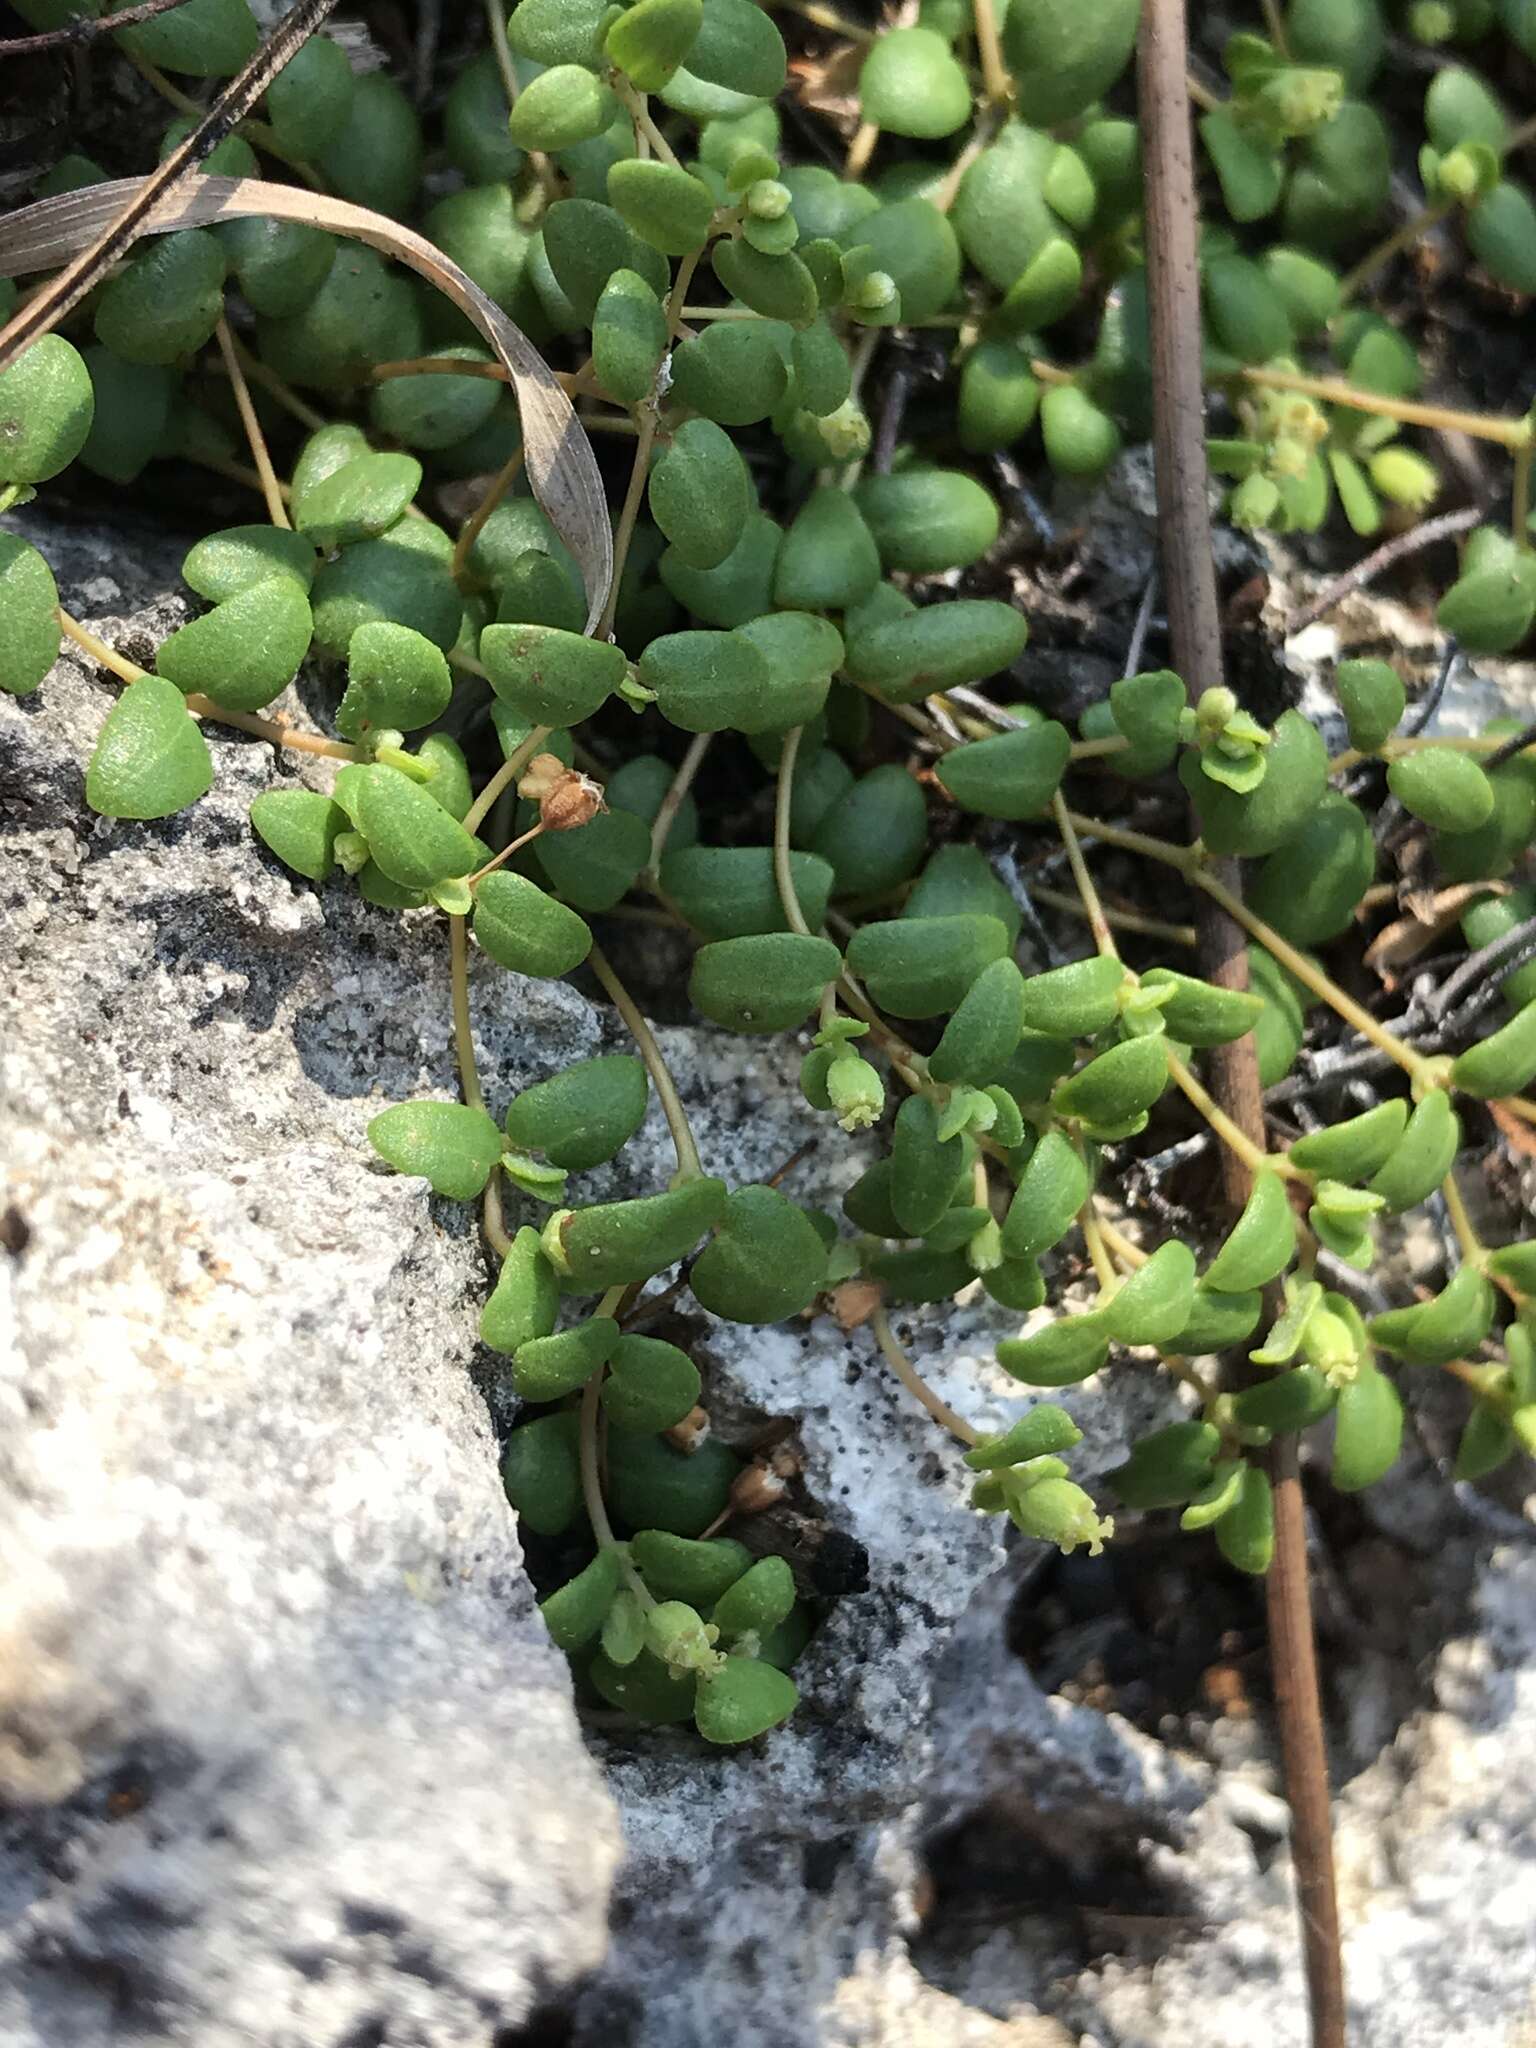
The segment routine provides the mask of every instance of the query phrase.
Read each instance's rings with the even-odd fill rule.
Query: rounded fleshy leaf
[[[92,809],[105,816],[147,820],[168,816],[199,799],[211,786],[213,770],[207,742],[174,682],[146,674],[130,684],[109,713],[86,773],[86,798]]]
[[[475,1198],[481,1191],[502,1150],[501,1132],[486,1111],[458,1103],[421,1101],[399,1104],[370,1119],[367,1136],[374,1149],[400,1173],[426,1177],[435,1192],[461,1201]]]

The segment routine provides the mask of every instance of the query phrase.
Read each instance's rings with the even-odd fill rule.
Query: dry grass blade
[[[519,403],[527,471],[535,495],[580,567],[587,595],[589,631],[602,612],[613,574],[612,536],[605,494],[591,446],[559,381],[527,338],[468,275],[424,237],[379,213],[339,199],[262,180],[199,176],[184,188],[156,199],[137,222],[136,233],[161,233],[248,216],[282,218],[362,241],[407,265],[444,294],[473,322],[507,370]],[[124,179],[38,202],[0,221],[0,275],[15,275],[66,263],[116,219],[144,181]]]

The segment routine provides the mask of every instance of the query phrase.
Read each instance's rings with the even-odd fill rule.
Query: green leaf
[[[601,134],[612,122],[619,108],[613,94],[591,71],[580,65],[557,65],[531,79],[522,88],[508,118],[512,141],[525,150],[560,151]]]
[[[875,921],[859,927],[848,944],[848,963],[854,974],[866,982],[877,1005],[904,1019],[933,1016],[956,1007],[984,968],[1005,955],[1009,944],[1007,929],[999,920],[985,916],[962,916]]]
[[[895,474],[865,477],[853,494],[888,569],[927,574],[968,566],[994,545],[1001,526],[996,501],[968,475],[944,469],[914,467]]]
[[[836,874],[836,894],[858,896],[881,894],[909,877],[920,865],[928,843],[927,811],[921,787],[901,765],[887,762],[865,774],[829,806],[812,834],[812,850],[831,863]]]
[[[748,846],[716,847],[691,846],[669,851],[663,858],[660,874],[663,891],[692,926],[711,941],[782,931],[788,928],[775,874],[773,848]],[[834,876],[828,863],[814,855],[796,852],[789,855],[791,877],[803,917],[814,932],[823,922]]]
[[[1171,1424],[1135,1442],[1129,1460],[1104,1475],[1126,1506],[1143,1511],[1182,1505],[1198,1495],[1211,1479],[1214,1459],[1221,1446],[1220,1433],[1208,1422],[1193,1420]]]
[[[702,1382],[696,1365],[679,1347],[659,1339],[636,1335],[622,1336],[609,1357],[610,1372],[601,1389],[601,1401],[611,1427],[625,1431],[652,1434],[670,1428],[689,1414],[699,1400]]]
[[[336,729],[346,739],[360,740],[371,730],[414,731],[435,721],[447,708],[454,691],[447,660],[435,644],[409,627],[381,621],[364,624],[353,634],[348,647],[348,684],[336,714]]]
[[[1243,1293],[1264,1287],[1284,1270],[1294,1255],[1296,1240],[1295,1217],[1280,1176],[1268,1171],[1257,1174],[1246,1205],[1202,1277],[1206,1287],[1222,1292]]]
[[[61,642],[61,629],[57,615],[58,593],[51,569],[41,553],[17,535],[0,529],[0,690],[19,696],[28,694],[38,686],[56,660]]]
[[[211,532],[189,550],[180,567],[183,579],[197,595],[216,605],[278,575],[289,575],[306,593],[313,582],[317,563],[312,543],[290,530],[264,525],[248,525]]]
[[[633,1559],[649,1590],[659,1599],[683,1599],[703,1608],[712,1605],[752,1564],[752,1554],[745,1546],[731,1538],[714,1538],[701,1542],[654,1529],[641,1529],[630,1542]]]
[[[1215,854],[1267,854],[1290,838],[1309,820],[1323,796],[1327,780],[1327,750],[1313,723],[1294,710],[1285,711],[1275,723],[1272,742],[1266,751],[1264,777],[1255,789],[1242,795],[1224,788],[1202,773],[1199,756],[1186,752],[1179,764],[1180,777],[1198,810],[1203,840]]]
[[[393,453],[370,453],[356,457],[295,495],[293,510],[295,527],[317,547],[330,549],[377,537],[396,524],[414,499],[422,481],[421,463],[411,456]]]
[[[607,173],[606,188],[609,201],[635,233],[652,247],[672,256],[685,256],[703,247],[708,237],[715,204],[703,180],[678,167],[650,159],[630,159],[613,164]]]
[[[1390,1380],[1369,1360],[1360,1362],[1355,1377],[1342,1388],[1337,1405],[1333,1457],[1330,1475],[1334,1487],[1352,1493],[1376,1482],[1395,1464],[1400,1450],[1404,1419],[1402,1403]]]
[[[827,1250],[803,1211],[772,1187],[749,1186],[735,1190],[728,1198],[714,1236],[690,1271],[689,1284],[698,1302],[710,1312],[731,1321],[757,1325],[784,1320],[807,1307],[826,1280]]]
[[[1347,1183],[1366,1183],[1394,1152],[1408,1122],[1409,1106],[1403,1098],[1394,1098],[1364,1113],[1303,1137],[1291,1145],[1288,1152],[1293,1164],[1315,1174]]]
[[[418,1101],[397,1105],[371,1118],[366,1133],[375,1150],[400,1173],[424,1176],[438,1194],[466,1201],[478,1196],[502,1152],[501,1133],[487,1112],[458,1103]]]
[[[1003,51],[1017,87],[1019,114],[1026,120],[1046,127],[1073,118],[1106,93],[1126,67],[1134,47],[1139,10],[1138,0],[1032,0],[1004,18]]]
[[[662,303],[650,285],[634,271],[621,267],[607,280],[594,313],[591,333],[594,369],[605,391],[618,402],[632,405],[649,396],[668,345],[669,333]]]
[[[1170,989],[1170,999],[1161,1006],[1160,1014],[1171,1037],[1199,1049],[1230,1042],[1250,1031],[1263,1008],[1263,997],[1225,988],[1163,968],[1153,968],[1140,977],[1143,989]]]
[[[965,74],[943,38],[927,27],[887,28],[872,41],[859,76],[860,118],[891,133],[930,141],[950,135],[970,121],[972,110],[971,88]]]
[[[1273,1559],[1274,1541],[1273,1499],[1268,1474],[1255,1465],[1244,1462],[1240,1486],[1234,1503],[1215,1523],[1217,1543],[1222,1555],[1237,1569],[1254,1576],[1263,1576]]]
[[[1006,669],[1021,656],[1029,634],[1023,614],[998,600],[962,599],[932,604],[849,636],[847,673],[859,682],[874,684],[891,703],[910,703],[956,685],[979,682]]]
[[[605,40],[606,55],[641,93],[659,92],[668,85],[691,51],[704,20],[703,0],[639,0],[611,22]]]
[[[716,1745],[731,1746],[749,1742],[789,1719],[800,1699],[793,1679],[760,1659],[727,1655],[717,1672],[698,1678],[694,1717],[699,1734]]]
[[[691,419],[680,425],[650,475],[649,501],[652,517],[685,562],[699,570],[719,566],[737,545],[754,506],[754,493],[744,462],[730,438],[710,419]]]
[[[531,1338],[519,1346],[514,1358],[513,1382],[519,1397],[532,1402],[555,1401],[579,1390],[608,1359],[619,1339],[618,1324],[609,1316],[595,1316],[573,1327],[545,1336]]]
[[[126,361],[148,365],[169,365],[202,346],[211,336],[222,313],[226,255],[217,236],[206,230],[193,229],[145,240],[122,268],[101,287],[95,301],[94,324],[96,339]]]
[[[1387,767],[1389,789],[1410,812],[1435,828],[1454,833],[1472,832],[1488,821],[1494,809],[1494,791],[1490,780],[1470,755],[1450,747],[1430,746],[1394,758]]]
[[[1339,792],[1330,790],[1323,795],[1311,814],[1287,840],[1283,848],[1267,857],[1249,887],[1249,901],[1255,913],[1295,946],[1314,946],[1336,937],[1349,927],[1358,905],[1375,878],[1376,848],[1370,824],[1359,807]],[[1169,1016],[1169,1028],[1178,1036],[1185,1036]]]
[[[689,982],[689,998],[701,1013],[727,1030],[743,1033],[770,1034],[797,1027],[819,1003],[824,986],[840,971],[838,948],[828,940],[788,932],[728,939],[706,945],[695,955]]]
[[[631,888],[650,860],[650,831],[633,813],[616,810],[598,814],[586,825],[559,833],[545,833],[535,844],[539,863],[554,889],[572,905],[589,914],[611,910]]]
[[[334,845],[338,833],[348,828],[348,819],[340,807],[324,794],[302,789],[265,791],[252,800],[249,814],[252,827],[266,846],[290,869],[318,883],[328,878],[335,865]]]
[[[1024,979],[1013,959],[1003,956],[982,969],[957,1006],[928,1062],[931,1077],[942,1083],[964,1082],[981,1087],[999,1077],[1018,1045],[1023,1027]]]
[[[1055,1387],[1080,1383],[1102,1367],[1108,1358],[1109,1340],[1098,1314],[1061,1317],[1028,1336],[1004,1340],[996,1346],[998,1362],[1009,1374],[1029,1385]]]
[[[620,1554],[616,1545],[603,1548],[582,1571],[540,1603],[539,1611],[557,1648],[570,1655],[598,1636],[620,1585]]]
[[[156,657],[157,670],[183,693],[202,692],[227,709],[248,712],[264,708],[293,679],[309,650],[313,626],[309,601],[299,583],[286,572],[251,584],[173,633],[161,644]]]
[[[51,332],[27,348],[0,375],[0,483],[37,484],[58,475],[80,452],[90,435],[95,409],[95,391],[84,359],[69,341]]]
[[[984,815],[1017,822],[1040,815],[1057,791],[1070,757],[1070,734],[1055,720],[962,745],[943,757],[935,771],[941,784],[961,807]]]
[[[660,1194],[557,1213],[545,1231],[545,1248],[576,1291],[594,1291],[646,1278],[679,1260],[719,1219],[727,1195],[723,1181],[698,1176]]]
[[[1019,1177],[1018,1184],[1003,1225],[1002,1239],[1004,1254],[1012,1260],[1036,1255],[1054,1246],[1068,1230],[1087,1197],[1092,1180],[1081,1153],[1063,1131],[1053,1128],[1043,1135]]]
[[[964,1454],[964,1462],[971,1470],[984,1471],[1004,1469],[1039,1456],[1064,1452],[1082,1440],[1082,1432],[1065,1410],[1046,1403],[1033,1405],[1005,1433],[979,1442]]]
[[[501,869],[487,876],[476,886],[473,934],[480,947],[502,966],[533,977],[557,979],[570,972],[588,956],[593,937],[584,920],[524,876]]]
[[[1345,715],[1351,746],[1364,753],[1374,752],[1393,733],[1404,712],[1406,696],[1402,680],[1386,661],[1361,659],[1341,662],[1334,673],[1335,690]]]
[[[1109,1027],[1117,1014],[1119,994],[1124,983],[1124,966],[1112,956],[1098,955],[1026,978],[1024,1020],[1029,1029],[1063,1039],[1094,1036]]]
[[[1388,1213],[1399,1213],[1425,1199],[1444,1180],[1460,1147],[1461,1125],[1446,1092],[1435,1088],[1415,1106],[1402,1139],[1368,1183],[1370,1190],[1383,1196]]]
[[[1168,1239],[1103,1305],[1104,1328],[1115,1341],[1136,1345],[1170,1345],[1187,1324],[1193,1306],[1196,1278],[1195,1256],[1188,1246],[1178,1239]]]
[[[266,90],[267,115],[282,146],[306,161],[316,157],[346,119],[357,81],[342,46],[318,32],[303,42]]]
[[[185,4],[160,17],[115,31],[114,38],[122,48],[158,67],[201,77],[230,76],[254,55],[260,40],[259,30],[246,0],[187,0]]]
[[[1055,1089],[1051,1104],[1056,1114],[1081,1119],[1091,1127],[1114,1129],[1148,1110],[1168,1085],[1166,1045],[1162,1035],[1150,1035],[1126,1040],[1095,1056]]]
[[[519,1149],[540,1154],[567,1171],[584,1171],[612,1158],[638,1130],[645,1119],[649,1088],[643,1061],[632,1055],[613,1053],[578,1061],[518,1094],[506,1111],[505,1126],[508,1138]]]
[[[1096,477],[1103,474],[1121,450],[1121,434],[1112,417],[1075,384],[1049,386],[1040,403],[1040,420],[1046,455],[1052,469],[1063,477]],[[1047,313],[1036,304],[1022,316],[1028,325],[1047,324]],[[1044,251],[1009,296],[1011,303],[1021,288],[1034,280],[1036,266],[1046,260]]]
[[[206,740],[174,683],[146,674],[130,684],[109,713],[86,773],[86,796],[91,808],[101,815],[146,820],[168,816],[198,800],[212,784],[213,767]]]
[[[470,835],[422,788],[398,771],[383,765],[362,766],[349,789],[353,815],[380,869],[392,880],[409,889],[429,889],[438,882],[468,874],[489,857],[482,843]]]
[[[607,642],[539,624],[497,624],[487,626],[480,635],[480,658],[501,701],[534,724],[570,725],[591,716],[624,679],[627,664],[622,650]]]
[[[692,567],[669,546],[662,555],[659,566],[661,579],[667,590],[703,625],[725,629],[740,627],[769,609],[773,601],[773,581],[781,537],[780,526],[766,515],[756,512],[751,514],[735,547],[719,565],[706,571]]]
[[[572,1411],[543,1417],[513,1430],[500,1461],[503,1484],[509,1501],[529,1529],[542,1536],[559,1536],[576,1520],[582,1506],[577,1450],[577,1417]]]
[[[538,1232],[526,1225],[518,1230],[502,1262],[496,1285],[481,1314],[480,1339],[493,1350],[511,1356],[524,1344],[554,1331],[559,1305],[559,1288],[556,1273],[544,1253]]]

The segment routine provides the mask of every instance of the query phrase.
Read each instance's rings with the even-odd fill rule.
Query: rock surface
[[[291,878],[252,843],[243,813],[259,789],[327,778],[253,741],[215,738],[214,794],[165,825],[102,824],[83,810],[83,766],[112,691],[68,659],[34,699],[0,702],[0,946],[19,961],[4,1017],[5,1176],[4,1335],[0,1792],[17,1806],[0,1846],[0,2037],[26,2048],[126,2039],[225,2048],[481,2048],[547,2038],[603,2048],[1155,2048],[1183,2039],[1299,2044],[1302,2006],[1274,1761],[1254,1731],[1217,1719],[1197,1754],[1041,1689],[1005,1641],[1005,1619],[1035,1561],[967,1511],[960,1460],[884,1371],[869,1335],[818,1322],[751,1331],[689,1312],[716,1426],[734,1443],[781,1417],[794,1421],[800,1511],[868,1565],[868,1589],[837,1600],[797,1672],[806,1703],[786,1730],[729,1758],[680,1735],[588,1734],[608,1790],[581,1747],[564,1669],[542,1638],[472,1372],[505,1422],[504,1390],[473,1338],[486,1268],[464,1213],[368,1166],[363,1126],[381,1102],[454,1089],[440,933]],[[1536,1816],[1513,1780],[1536,1714],[1530,1555],[1513,1548],[1486,1563],[1421,1464],[1383,1495],[1379,1514],[1474,1588],[1457,1629],[1425,1637],[1431,1705],[1403,1653],[1347,1641],[1331,1674],[1348,1711],[1339,1830],[1361,2043],[1513,2043],[1536,1960],[1524,1903]],[[708,1164],[744,1181],[777,1169],[806,1136],[792,1046],[754,1047],[681,1025],[661,1032]],[[561,1061],[623,1042],[611,1016],[570,988],[518,981],[479,964],[473,1019],[491,1106]],[[138,657],[179,617],[172,556],[55,530],[46,541],[68,603]],[[932,1840],[989,1827],[1015,1859],[1048,1851],[1062,1896],[977,1923],[931,1913],[922,1861]],[[898,1322],[927,1378],[981,1427],[1000,1426],[1022,1403],[990,1352],[1012,1320],[989,1308],[909,1311]],[[1091,1479],[1172,1402],[1166,1381],[1134,1365],[1068,1397],[1087,1435],[1073,1466]],[[1107,1960],[1085,1961],[1076,1885],[1107,1866],[1133,1869],[1163,1933]],[[583,1183],[592,1198],[654,1187],[672,1161],[656,1114],[618,1162]],[[829,1206],[863,1161],[824,1143],[791,1190]]]
[[[612,1804],[580,1744],[566,1672],[536,1616],[483,1405],[468,1378],[483,1260],[457,1215],[433,1213],[420,1184],[371,1171],[361,1133],[375,1091],[398,1095],[442,1081],[446,1023],[419,943],[376,943],[346,901],[293,886],[251,841],[243,810],[272,774],[269,748],[216,738],[216,792],[170,825],[106,824],[83,809],[82,768],[111,693],[67,659],[32,699],[0,699],[0,953],[8,963],[0,1035],[4,1240],[0,1258],[0,1800],[12,1814],[0,1844],[0,2038],[17,2048],[91,2048],[122,2040],[295,2048],[460,2048],[529,2019],[600,1958],[618,1831]],[[107,587],[91,535],[48,543],[69,599],[100,619],[173,585],[173,562],[148,550],[113,560],[123,597]],[[563,991],[529,988],[504,1034],[507,1056],[529,1062],[550,1038],[585,1046],[595,1034],[583,1007]]]

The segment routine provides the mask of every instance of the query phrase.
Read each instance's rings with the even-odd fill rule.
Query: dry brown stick
[[[82,16],[61,26],[30,35],[0,40],[0,60],[64,47],[89,39],[100,33],[130,27],[187,4],[187,0],[139,0],[139,4],[124,8],[110,16]]]
[[[1289,638],[1326,614],[1345,597],[1364,588],[1387,569],[1443,539],[1467,532],[1482,522],[1487,515],[1484,506],[1468,506],[1426,520],[1384,542],[1346,572],[1333,579],[1286,620],[1284,630]]]
[[[0,371],[6,368],[26,346],[58,325],[130,246],[159,202],[247,115],[270,84],[334,6],[337,0],[298,0],[245,67],[226,86],[191,132],[136,189],[121,211],[89,248],[73,259],[44,289],[29,300],[0,332]]]
[[[1184,0],[1144,0],[1138,49],[1139,99],[1144,142],[1147,252],[1157,487],[1166,605],[1175,664],[1195,696],[1222,681],[1222,650],[1208,511],[1197,241],[1198,225],[1186,83],[1188,55]],[[1288,1798],[1314,2048],[1345,2048],[1345,2009],[1326,1762],[1307,1571],[1303,1503],[1294,1436],[1284,1436],[1269,1454],[1275,1500],[1275,1555],[1266,1582],[1270,1650]],[[1211,1061],[1212,1093],[1254,1143],[1265,1143],[1262,1103],[1252,1038],[1247,1035]],[[1238,989],[1247,985],[1244,934],[1219,906],[1207,901],[1200,920],[1202,971],[1212,980]],[[1230,1200],[1245,1197],[1248,1169],[1224,1146],[1224,1183]],[[1241,891],[1236,862],[1220,878],[1235,895]]]

